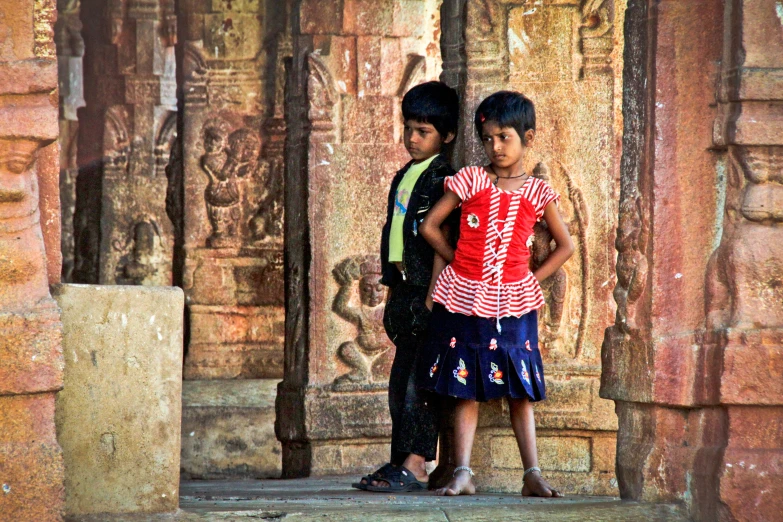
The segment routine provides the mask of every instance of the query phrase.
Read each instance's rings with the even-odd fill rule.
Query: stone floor
[[[242,522],[251,520],[320,521],[374,521],[471,522],[519,520],[556,522],[577,521],[581,522],[646,521],[676,522],[688,520],[678,506],[631,503],[608,497],[570,497],[556,500],[528,499],[506,494],[483,494],[470,497],[435,497],[431,493],[379,494],[361,492],[350,488],[350,483],[356,477],[328,477],[313,479],[241,481],[191,481],[182,483],[179,513],[167,515],[70,517],[67,522],[201,522],[205,521]]]

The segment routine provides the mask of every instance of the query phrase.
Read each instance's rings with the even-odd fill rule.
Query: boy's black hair
[[[459,99],[457,91],[440,81],[430,81],[411,88],[404,96],[402,102],[402,112],[405,120],[412,120],[433,125],[444,140],[449,133],[457,134],[459,115]]]
[[[517,132],[524,143],[524,135],[527,130],[535,130],[536,126],[535,108],[533,102],[521,93],[510,91],[498,91],[483,100],[476,110],[474,121],[477,132],[481,138],[484,122],[491,121],[496,123],[501,127],[513,127]]]

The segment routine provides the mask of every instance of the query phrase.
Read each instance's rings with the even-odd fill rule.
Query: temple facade
[[[460,131],[450,159],[455,168],[486,161],[472,123],[480,100],[498,90],[520,90],[536,103],[539,129],[529,169],[561,194],[560,210],[576,247],[575,255],[543,285],[546,302],[538,321],[549,399],[536,407],[540,460],[548,475],[566,494],[619,495],[626,499],[683,503],[694,520],[764,520],[783,509],[783,99],[783,6],[777,0],[6,0],[0,3],[0,372],[0,511],[17,520],[60,520],[66,511],[66,473],[55,427],[55,402],[69,358],[62,333],[67,310],[52,299],[50,284],[179,287],[184,293],[182,344],[181,476],[189,478],[266,478],[361,473],[388,461],[389,421],[386,385],[395,349],[382,332],[384,295],[366,295],[359,286],[380,279],[380,232],[390,179],[409,159],[402,142],[401,98],[411,86],[438,78],[458,90],[462,104]],[[474,452],[479,490],[518,492],[523,478],[505,402],[497,401],[483,407]],[[553,238],[544,225],[537,225],[533,263],[546,259]],[[444,427],[438,465],[449,469],[451,441]]]

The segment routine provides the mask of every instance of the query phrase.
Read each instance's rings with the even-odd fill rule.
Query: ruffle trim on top
[[[436,283],[433,294],[433,301],[442,304],[449,312],[488,318],[496,318],[512,316],[519,317],[531,311],[541,308],[545,303],[541,287],[533,274],[529,271],[522,280],[511,283],[504,283],[500,285],[496,283],[473,280],[460,276],[450,264],[441,273]]]

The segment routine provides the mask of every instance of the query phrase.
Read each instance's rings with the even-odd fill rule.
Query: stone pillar
[[[305,0],[293,14],[293,62],[287,84],[286,119],[288,125],[285,211],[286,267],[287,272],[285,378],[278,390],[276,432],[283,445],[283,474],[287,477],[362,471],[388,460],[390,428],[386,387],[394,349],[382,331],[383,305],[368,297],[361,298],[357,289],[359,281],[379,281],[379,235],[385,216],[386,195],[393,174],[410,159],[402,145],[401,96],[414,84],[439,77],[441,67],[438,40],[440,29],[438,0],[353,0],[337,1]]]
[[[78,174],[77,156],[78,122],[77,110],[85,105],[83,90],[83,69],[84,41],[81,34],[82,26],[80,18],[80,0],[59,0],[57,4],[58,17],[55,27],[55,42],[57,46],[59,87],[60,169],[59,179],[61,210],[61,252],[63,257],[62,278],[63,282],[70,282],[73,274],[75,250],[74,235],[74,216],[76,201],[76,178]]]
[[[64,502],[62,453],[55,436],[54,413],[55,392],[62,387],[62,365],[60,312],[49,293],[45,244],[40,220],[39,187],[56,179],[57,166],[56,141],[58,135],[57,112],[57,65],[53,34],[55,1],[13,0],[0,3],[0,333],[0,486],[0,512],[6,520],[35,520],[44,522],[61,520]],[[48,210],[56,210],[57,197],[55,193]],[[54,245],[55,251],[59,255],[59,245]]]
[[[617,467],[622,497],[655,501],[685,500],[695,520],[770,520],[782,511],[781,492],[783,394],[779,363],[783,342],[783,239],[781,235],[783,147],[781,119],[783,92],[777,79],[783,67],[783,22],[774,2],[701,0],[697,3],[672,1],[656,3],[629,1],[626,32],[625,129],[618,237],[617,288],[618,315],[615,325],[606,331],[601,395],[616,400],[620,423]]]
[[[174,45],[176,41],[176,20],[173,0],[85,0],[81,8],[86,42],[85,65],[85,96],[87,108],[82,112],[78,154],[83,186],[81,191],[77,185],[75,282],[106,284],[172,285],[173,230],[165,211],[166,176],[165,169],[176,133],[176,90]]]
[[[220,2],[209,0],[184,0],[179,7],[182,20],[183,129],[184,237],[185,261],[183,286],[187,297],[191,334],[185,365],[185,379],[278,378],[282,376],[283,310],[282,212],[284,139],[283,98],[284,59],[289,56],[288,3],[275,0]]]
[[[458,140],[456,163],[468,165],[488,163],[472,122],[475,109],[485,96],[502,89],[517,90],[534,100],[537,114],[537,137],[528,169],[549,182],[561,196],[560,210],[576,244],[576,252],[564,267],[542,285],[547,300],[539,315],[539,333],[545,365],[548,400],[536,406],[540,463],[550,481],[566,493],[616,494],[613,465],[617,423],[611,402],[599,399],[600,351],[604,328],[614,314],[613,240],[616,223],[616,200],[619,189],[619,143],[621,132],[622,40],[625,0],[522,2],[503,0],[446,1],[443,5],[444,78],[460,90],[462,97],[462,132]],[[518,491],[522,484],[521,463],[510,427],[506,402],[496,401],[484,408],[474,448],[477,482],[480,489]],[[551,237],[544,224],[538,224],[532,262],[542,261],[549,254]]]

